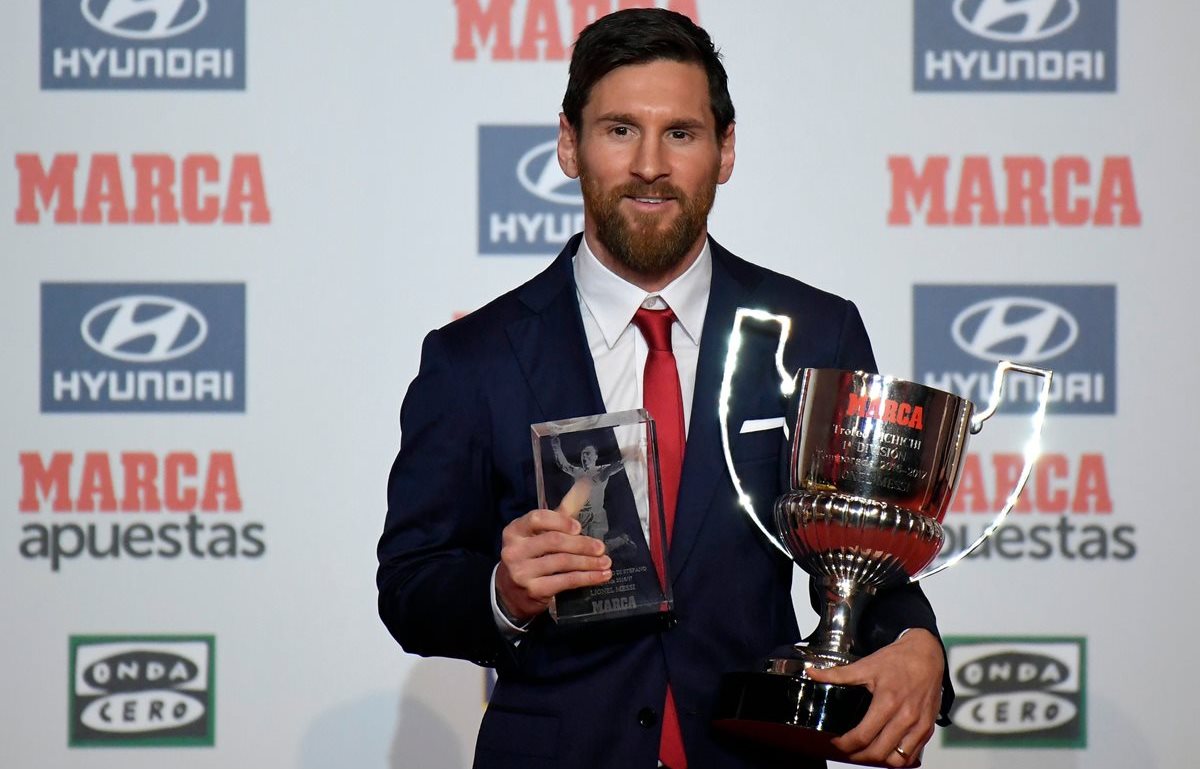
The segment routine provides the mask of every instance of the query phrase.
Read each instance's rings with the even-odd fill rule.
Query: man
[[[731,178],[735,155],[734,113],[722,65],[707,34],[685,17],[661,10],[629,10],[603,17],[581,33],[574,50],[560,124],[558,158],[565,173],[582,181],[586,225],[547,270],[519,288],[425,338],[420,371],[402,406],[402,444],[389,481],[389,513],[379,548],[380,613],[390,631],[409,653],[457,657],[495,666],[499,677],[476,747],[476,767],[672,767],[820,766],[716,735],[709,726],[721,673],[750,669],[773,649],[800,639],[790,595],[792,565],[774,553],[740,512],[722,456],[715,404],[733,315],[739,305],[792,316],[795,332],[786,354],[789,367],[873,368],[875,360],[853,304],[738,259],[709,238],[706,224],[717,186]],[[578,629],[555,625],[545,611],[554,594],[612,578],[603,542],[582,535],[571,510],[537,510],[529,424],[638,407],[646,403],[658,423],[665,476],[674,454],[679,475],[664,479],[664,508],[673,519],[668,568],[676,603],[675,625],[665,628],[597,624]],[[822,682],[865,684],[875,697],[864,721],[836,743],[856,760],[899,766],[912,764],[931,735],[943,684],[944,659],[932,611],[915,585],[878,594],[862,620],[859,663],[812,675]],[[735,435],[732,450],[744,483],[761,500],[780,494],[783,438],[776,430]],[[745,374],[759,386],[733,409],[732,424],[783,415],[768,343],[751,335],[743,352]]]

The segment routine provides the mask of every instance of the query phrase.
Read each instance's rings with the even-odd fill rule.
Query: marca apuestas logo
[[[42,285],[41,348],[41,407],[43,412],[241,412],[245,410],[245,288],[243,284],[118,284],[48,283]]]
[[[93,747],[184,747],[213,746],[215,741],[215,640],[214,636],[125,635],[71,636],[70,640],[69,744],[72,748]]]
[[[1111,91],[1116,90],[1117,54],[1116,0],[919,0],[914,0],[914,88],[919,91]]]
[[[557,161],[557,126],[493,126],[485,125],[479,127],[479,196],[478,245],[480,255],[532,255],[557,253],[573,233],[583,230],[583,202],[578,181],[565,176]]]
[[[1116,287],[1112,285],[918,285],[914,286],[914,373],[920,382],[985,404],[990,396],[995,361],[1002,359],[1038,364],[1055,371],[1049,395],[1051,414],[1113,414],[1116,410]],[[1012,376],[1007,383],[1001,413],[1029,413],[1041,382],[1032,377]]]
[[[245,88],[245,0],[41,0],[42,51],[41,56],[41,85],[43,89],[240,89]]]
[[[529,2],[514,0],[454,0],[456,23],[456,37],[452,55],[455,60],[532,61],[565,60],[574,41],[583,28],[600,17],[624,7],[660,7],[686,15],[694,21],[698,20],[697,0],[584,0],[536,0]]]
[[[952,725],[942,730],[944,747],[1011,748],[1085,748],[1087,744],[1087,639],[1080,637],[945,637],[951,679],[955,688],[955,703],[950,714]]]

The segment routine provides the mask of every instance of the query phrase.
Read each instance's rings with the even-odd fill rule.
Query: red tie
[[[671,344],[671,328],[677,317],[671,309],[655,310],[639,308],[632,319],[641,332],[649,348],[644,372],[643,404],[656,423],[663,514],[668,547],[672,536],[685,444],[684,416],[678,371]],[[668,684],[664,708],[659,753],[660,761],[670,769],[686,769],[687,764],[678,717],[672,692]],[[663,567],[664,548],[656,527],[650,526],[651,554],[664,587],[668,578]]]

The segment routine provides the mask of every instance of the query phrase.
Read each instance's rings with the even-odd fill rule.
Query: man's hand
[[[604,552],[604,544],[599,539],[580,535],[581,526],[576,517],[586,501],[591,484],[585,477],[577,481],[556,510],[537,509],[509,523],[502,532],[501,560],[496,573],[496,587],[501,607],[509,616],[520,621],[526,621],[546,610],[552,597],[565,590],[601,584],[611,579],[611,560]]]
[[[944,660],[941,645],[933,634],[923,629],[912,629],[895,642],[852,664],[823,670],[810,669],[806,674],[816,682],[866,686],[873,696],[871,704],[860,725],[833,741],[833,745],[857,761],[900,767],[910,766],[920,759],[921,750],[932,736],[940,703]]]

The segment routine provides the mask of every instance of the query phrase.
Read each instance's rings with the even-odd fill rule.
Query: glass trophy
[[[581,534],[601,540],[612,563],[612,578],[604,584],[565,591],[555,596],[550,605],[550,614],[558,624],[581,623],[649,615],[669,615],[673,605],[665,553],[666,530],[662,508],[655,426],[646,409],[640,409],[533,424],[531,428],[539,507],[568,513],[580,520]]]

